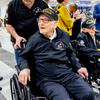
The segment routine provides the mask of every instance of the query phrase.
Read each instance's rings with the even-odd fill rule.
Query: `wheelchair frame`
[[[31,100],[29,94],[29,87],[27,86],[25,86],[18,82],[18,78],[16,74],[15,73],[11,79],[10,78],[10,82],[11,92],[12,100]]]
[[[12,78],[10,80],[11,94],[12,100],[49,100],[45,97],[41,96],[36,96],[36,97],[32,94],[31,93],[30,89],[28,85],[24,85],[19,82],[18,79],[18,77],[15,73]]]

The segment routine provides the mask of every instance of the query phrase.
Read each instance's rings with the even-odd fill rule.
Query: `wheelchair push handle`
[[[21,42],[21,48],[25,48],[26,46],[26,42]]]

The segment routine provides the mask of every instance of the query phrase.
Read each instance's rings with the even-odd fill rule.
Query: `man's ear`
[[[54,28],[57,28],[58,24],[58,21],[55,21],[54,23],[54,25],[55,23]]]
[[[82,28],[83,33],[84,32],[87,32],[87,28]]]

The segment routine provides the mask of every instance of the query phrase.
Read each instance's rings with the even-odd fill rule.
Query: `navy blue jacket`
[[[67,33],[63,31],[58,28],[56,30],[57,33],[57,37],[52,40],[52,41],[45,37],[45,36],[38,32],[32,36],[31,37],[28,42],[25,49],[21,54],[20,63],[21,69],[28,68],[28,66],[29,66],[27,61],[24,61],[29,58],[30,58],[31,55],[31,59],[34,63],[34,66],[31,66],[36,68],[37,80],[38,78],[40,82],[41,79],[51,79],[60,78],[64,76],[73,65],[73,69],[78,70],[81,66],[82,65],[78,62],[78,58],[77,60],[75,53],[74,55],[73,49],[70,43],[69,37]],[[71,61],[72,66],[69,66],[69,64]]]
[[[96,4],[98,5],[95,5],[93,14],[94,18],[95,20],[96,18],[96,29],[99,30],[100,30],[100,3]]]
[[[87,33],[82,32],[82,33],[79,34],[77,38],[78,42],[78,49],[79,55],[84,56],[91,57],[95,56],[93,57],[100,57],[100,51],[96,50],[99,49],[100,49],[100,36],[97,32],[95,35],[95,38],[96,42],[95,40],[96,45],[95,45],[91,36]]]

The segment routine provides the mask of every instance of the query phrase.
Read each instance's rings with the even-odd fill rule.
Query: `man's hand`
[[[21,42],[26,42],[26,39],[20,36],[16,37],[16,42],[14,46],[14,48],[21,48]]]
[[[79,75],[80,75],[84,78],[88,77],[88,72],[86,68],[79,68],[81,69],[77,69],[79,70],[77,71]]]
[[[27,84],[27,81],[30,81],[30,69],[23,69],[19,74],[18,78],[19,82],[20,82],[25,85]]]

